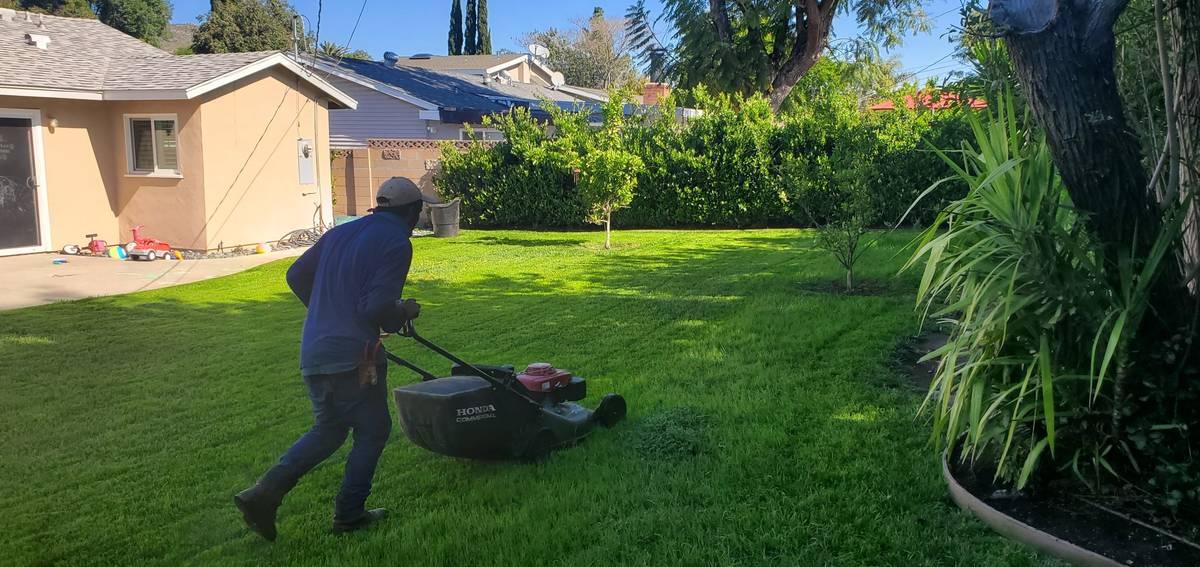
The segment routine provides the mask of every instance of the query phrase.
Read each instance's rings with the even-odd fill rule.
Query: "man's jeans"
[[[260,485],[273,498],[279,501],[296,485],[300,478],[339,449],[345,441],[349,431],[353,429],[353,446],[347,458],[342,486],[335,501],[334,521],[353,522],[365,514],[365,502],[370,492],[377,463],[391,430],[386,381],[386,363],[378,366],[378,379],[375,385],[360,386],[357,370],[335,374],[305,376],[313,408],[315,422],[311,429],[296,441],[274,466],[260,479]]]

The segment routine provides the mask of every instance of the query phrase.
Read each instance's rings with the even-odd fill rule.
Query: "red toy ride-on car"
[[[138,225],[131,228],[133,240],[124,246],[128,254],[131,259],[153,261],[159,258],[170,258],[171,247],[168,243],[155,239],[142,237],[140,232],[144,225]]]

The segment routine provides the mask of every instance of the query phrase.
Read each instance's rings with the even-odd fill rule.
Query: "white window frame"
[[[127,163],[127,177],[182,178],[182,158],[179,121],[176,114],[124,114],[123,118],[125,133],[125,144]],[[175,123],[177,169],[158,169],[157,144],[152,141],[152,152],[155,169],[150,171],[135,170],[134,163],[134,150],[131,123],[134,119],[151,121],[151,129],[152,137],[155,133],[154,121],[171,121]]]
[[[472,128],[468,130],[467,128],[460,128],[458,139],[460,141],[468,141],[472,139],[471,137],[467,135],[468,131],[477,134],[485,134],[477,138],[483,141],[502,141],[505,139],[501,131],[495,128]],[[485,135],[487,134],[495,134],[501,136],[497,138],[490,138]]]

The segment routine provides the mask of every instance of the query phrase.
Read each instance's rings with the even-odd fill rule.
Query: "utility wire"
[[[347,40],[343,46],[342,52],[337,57],[336,63],[335,61],[332,67],[337,68],[345,57],[346,52],[350,49],[350,45],[356,33],[367,4],[367,0],[363,0],[354,24]],[[332,68],[325,73],[324,79],[328,79],[333,73]],[[313,66],[315,72],[316,70],[316,56],[314,51],[314,61]]]

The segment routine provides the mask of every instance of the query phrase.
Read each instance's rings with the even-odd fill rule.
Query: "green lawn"
[[[306,478],[281,508],[279,541],[270,545],[245,530],[229,498],[251,482],[310,424],[309,404],[296,366],[303,309],[285,290],[285,260],[227,278],[163,290],[0,313],[0,564],[134,564],[155,563],[457,565],[1028,565],[1042,561],[961,513],[948,501],[922,420],[913,418],[921,398],[887,365],[895,343],[915,329],[910,279],[891,282],[891,292],[864,298],[805,292],[805,285],[839,278],[836,266],[800,231],[616,232],[614,251],[603,252],[596,233],[470,232],[454,240],[419,239],[407,294],[425,304],[418,328],[436,342],[479,362],[552,362],[589,378],[589,406],[605,391],[622,392],[630,403],[630,420],[538,465],[461,462],[422,451],[409,444],[397,426],[384,454],[371,503],[391,508],[394,516],[367,533],[338,538],[326,533],[345,449]],[[910,235],[894,235],[862,261],[861,276],[889,279],[901,261],[897,251]],[[396,337],[390,347],[443,371],[448,366]],[[388,376],[394,386],[416,379],[395,367]]]

